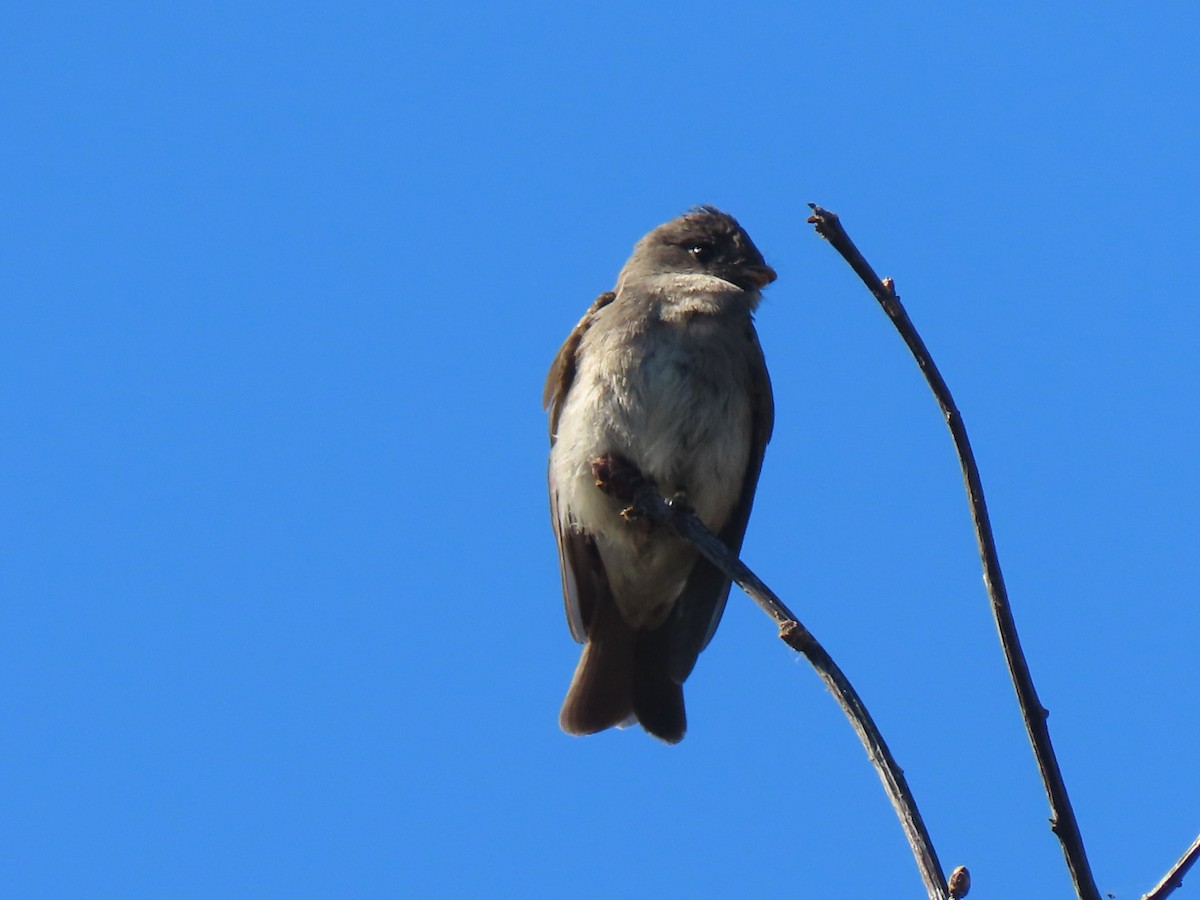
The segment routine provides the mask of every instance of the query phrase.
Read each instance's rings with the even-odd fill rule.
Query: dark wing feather
[[[577,642],[584,643],[598,599],[607,589],[607,577],[592,538],[587,534],[574,530],[559,509],[558,495],[552,469],[548,474],[552,524],[558,549],[566,614],[572,635]],[[584,334],[595,319],[596,313],[615,299],[615,293],[605,292],[597,298],[574,328],[558,352],[549,371],[543,393],[543,407],[549,409],[551,447],[555,442],[560,414],[576,373],[578,349]]]
[[[663,628],[669,647],[671,677],[681,685],[690,673],[700,652],[707,646],[721,620],[731,585],[730,580],[706,559],[699,557],[671,617]],[[748,324],[749,359],[754,381],[752,385],[753,400],[752,443],[739,501],[719,535],[722,541],[736,554],[740,553],[767,444],[773,431],[774,415],[773,393],[760,345],[752,324]]]

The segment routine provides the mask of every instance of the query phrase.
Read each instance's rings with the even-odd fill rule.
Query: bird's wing
[[[552,523],[558,549],[566,614],[572,635],[577,642],[584,642],[597,605],[608,593],[608,581],[601,559],[591,536],[572,527],[560,507],[553,467],[549,466],[548,476]],[[543,393],[543,407],[549,410],[550,441],[553,448],[557,433],[559,418],[576,373],[578,349],[584,334],[594,321],[597,313],[615,299],[614,292],[605,292],[597,298],[571,332],[555,357],[548,374]]]
[[[598,296],[568,336],[552,362],[543,390],[543,408],[550,411],[550,435],[552,447],[556,437],[558,423],[562,408],[576,374],[578,349],[584,335],[595,320],[597,313],[615,299],[615,292],[605,292]]]
[[[672,614],[665,638],[669,641],[670,675],[681,685],[690,673],[700,652],[707,646],[721,620],[731,585],[729,579],[706,559],[699,557]],[[748,355],[750,370],[753,374],[752,391],[752,442],[738,502],[718,536],[737,555],[740,551],[747,526],[766,447],[773,431],[774,419],[773,395],[760,344],[752,324],[747,324]]]

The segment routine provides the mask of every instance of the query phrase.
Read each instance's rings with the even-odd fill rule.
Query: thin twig
[[[846,714],[877,771],[912,849],[930,900],[950,900],[945,877],[932,843],[903,774],[857,693],[839,668],[817,641],[780,599],[718,538],[712,534],[694,513],[664,500],[651,485],[645,484],[636,492],[634,504],[637,514],[659,524],[665,525],[696,546],[700,553],[740,586],[779,626],[781,639],[791,647],[806,656]]]
[[[807,221],[815,226],[818,233],[833,245],[868,287],[898,330],[919,365],[942,410],[959,457],[983,566],[983,577],[1013,683],[1049,801],[1052,815],[1051,828],[1059,839],[1079,900],[1100,900],[1077,823],[1050,738],[1046,720],[1048,712],[1040,703],[1021,647],[1008,599],[977,467],[963,421],[946,384],[906,312],[890,280],[882,282],[853,243],[835,214],[810,203],[813,214]]]
[[[1184,876],[1200,857],[1200,835],[1194,841],[1158,884],[1142,897],[1141,900],[1162,900],[1182,886]]]

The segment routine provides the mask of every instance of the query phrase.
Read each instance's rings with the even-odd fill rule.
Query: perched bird
[[[585,645],[560,714],[560,726],[570,734],[589,734],[637,720],[646,731],[671,744],[680,741],[687,730],[682,685],[720,622],[731,582],[675,533],[621,516],[626,504],[598,487],[596,466],[630,467],[668,497],[681,494],[707,527],[736,553],[740,550],[774,414],[770,382],[753,321],[761,289],[777,277],[736,219],[712,207],[699,207],[656,228],[639,241],[619,274],[614,291],[600,295],[571,333],[552,364],[542,399],[550,414],[549,494],[568,621],[573,638]]]

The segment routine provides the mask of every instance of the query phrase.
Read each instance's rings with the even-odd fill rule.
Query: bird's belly
[[[583,366],[562,416],[551,463],[572,523],[593,536],[609,577],[615,599],[625,621],[634,627],[653,628],[664,620],[683,589],[696,558],[696,550],[676,536],[620,517],[624,504],[604,494],[595,485],[590,461],[610,453],[626,458],[668,498],[680,492],[710,530],[721,531],[740,499],[752,440],[752,400],[742,371],[727,360],[686,352],[684,348],[667,346],[618,371]]]

